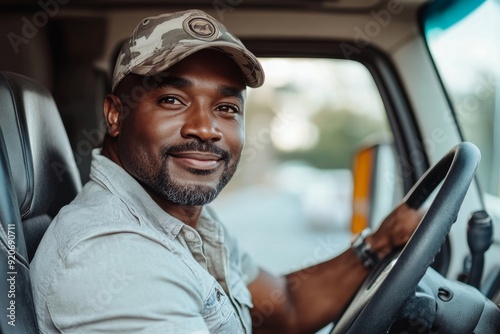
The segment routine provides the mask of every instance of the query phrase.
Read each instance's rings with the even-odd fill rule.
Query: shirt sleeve
[[[174,253],[155,241],[136,233],[116,233],[95,237],[78,243],[63,260],[50,287],[46,302],[53,324],[64,333],[209,333],[202,316],[203,300],[196,277],[177,257]]]
[[[255,280],[259,274],[260,270],[260,268],[249,254],[243,251],[242,252],[241,256],[241,260],[242,272],[244,273],[244,277],[245,283],[247,286]]]

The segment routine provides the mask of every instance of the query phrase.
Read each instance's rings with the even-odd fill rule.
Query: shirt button
[[[217,301],[220,301],[221,296],[221,292],[218,290],[217,289],[216,294]]]
[[[185,234],[186,239],[191,240],[192,240],[196,237],[195,236],[193,232],[188,230],[189,231],[185,231],[184,236]]]

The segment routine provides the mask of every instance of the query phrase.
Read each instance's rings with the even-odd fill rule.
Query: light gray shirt
[[[252,306],[250,293],[246,286],[257,277],[259,269],[230,236],[209,208],[204,208],[198,226],[194,229],[166,213],[155,203],[138,182],[119,166],[94,150],[90,180],[72,203],[62,209],[50,226],[41,242],[31,265],[31,276],[37,317],[42,333],[120,333],[251,333],[251,320],[249,310]]]

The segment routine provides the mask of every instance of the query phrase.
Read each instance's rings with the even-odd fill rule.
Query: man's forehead
[[[115,90],[115,95],[128,94],[133,94],[134,91],[141,90],[144,92],[154,91],[166,87],[186,88],[194,86],[194,82],[188,78],[175,75],[169,71],[165,71],[152,76],[143,76],[131,73],[125,77]],[[239,85],[221,84],[216,87],[218,93],[226,97],[237,97],[244,102],[246,98],[246,85]]]
[[[152,79],[159,83],[176,83],[179,79],[200,78],[211,80],[211,78],[217,78],[218,80],[227,81],[229,86],[241,87],[243,91],[246,87],[244,75],[238,65],[230,58],[224,54],[218,51],[205,49],[194,53],[158,74],[151,76]]]

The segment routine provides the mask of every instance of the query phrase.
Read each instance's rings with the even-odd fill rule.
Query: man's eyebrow
[[[158,83],[158,87],[156,88],[159,88],[167,86],[171,86],[177,88],[183,88],[192,86],[192,82],[184,78],[172,76],[161,77]]]
[[[238,98],[241,102],[242,104],[244,101],[244,99],[242,90],[235,87],[227,86],[219,86],[218,88],[218,92],[225,97],[234,97]]]

